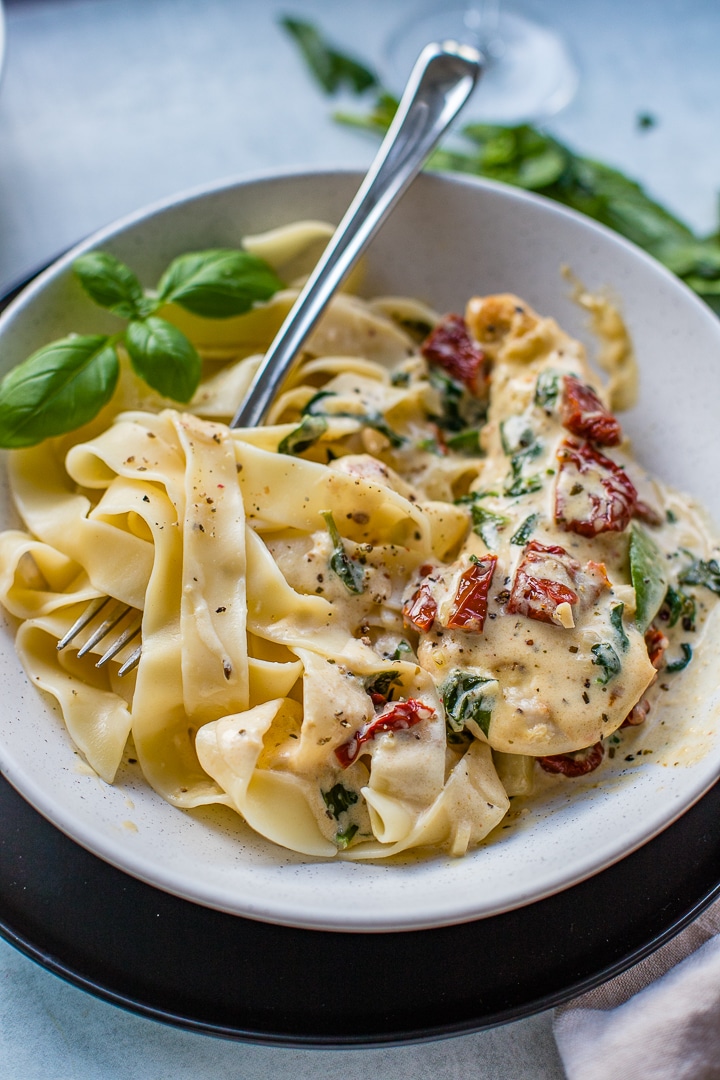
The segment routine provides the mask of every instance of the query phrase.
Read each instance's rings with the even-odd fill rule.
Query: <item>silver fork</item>
[[[337,288],[424,164],[437,142],[467,101],[482,71],[483,57],[473,48],[452,42],[427,45],[413,68],[392,124],[362,184],[317,265],[278,332],[255,375],[248,394],[229,425],[235,429],[260,425],[297,355]],[[56,646],[61,651],[86,629],[93,628],[77,655],[88,653],[125,620],[125,625],[95,665],[101,668],[141,633],[141,613],[118,602],[105,611],[111,598],[101,597],[91,602]],[[118,670],[120,677],[135,667],[140,659],[142,646],[137,646]]]

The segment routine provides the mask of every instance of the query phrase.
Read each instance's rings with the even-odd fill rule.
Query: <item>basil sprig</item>
[[[90,252],[76,259],[72,268],[85,293],[97,304],[128,323],[125,329],[111,335],[71,335],[40,349],[6,375],[0,384],[0,446],[8,448],[25,447],[73,430],[91,421],[110,400],[117,384],[120,368],[118,348],[124,345],[135,373],[163,397],[183,403],[191,401],[201,376],[201,360],[195,348],[181,330],[155,313],[165,304],[173,303],[206,318],[225,318],[244,313],[256,303],[269,299],[283,285],[267,263],[246,251],[220,249],[182,255],[171,263],[154,294],[145,290],[133,270],[107,252]]]

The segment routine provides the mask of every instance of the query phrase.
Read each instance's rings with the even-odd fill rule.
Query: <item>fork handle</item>
[[[262,422],[295,358],[332,296],[393,207],[413,180],[446,129],[466,102],[482,71],[482,59],[477,50],[447,41],[442,45],[432,44],[425,47],[414,67],[392,124],[367,175],[314,270],[282,325],[256,373],[245,399],[231,422],[232,428],[256,426]]]

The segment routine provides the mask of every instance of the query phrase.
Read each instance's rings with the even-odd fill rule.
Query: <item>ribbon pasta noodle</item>
[[[691,549],[706,558],[713,549],[693,508],[639,471],[577,343],[514,297],[474,298],[464,315],[442,319],[417,301],[395,297],[368,302],[344,293],[335,299],[263,428],[232,431],[226,423],[298,290],[288,288],[247,314],[213,324],[176,310],[170,315],[197,341],[205,363],[204,379],[187,413],[141,390],[127,367],[111,405],[87,428],[11,454],[11,486],[24,527],[0,534],[0,601],[19,622],[16,648],[32,683],[58,700],[70,737],[95,771],[110,784],[130,744],[149,784],[175,808],[226,804],[269,841],[313,857],[381,858],[414,848],[440,845],[456,856],[487,838],[507,814],[511,797],[531,790],[534,758],[572,776],[644,701],[658,665],[647,635],[663,597],[644,626],[627,557],[638,515],[657,550]],[[59,652],[56,645],[90,600],[107,595],[142,612],[142,655],[135,672],[117,675],[130,646],[98,670],[100,644],[80,658],[81,639]],[[276,266],[300,275],[328,228],[302,223],[246,242]]]

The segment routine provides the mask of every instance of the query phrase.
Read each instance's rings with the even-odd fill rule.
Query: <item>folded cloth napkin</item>
[[[716,901],[691,925],[655,953],[621,975],[556,1010],[554,1021],[555,1039],[569,1080],[720,1080],[720,901]]]

